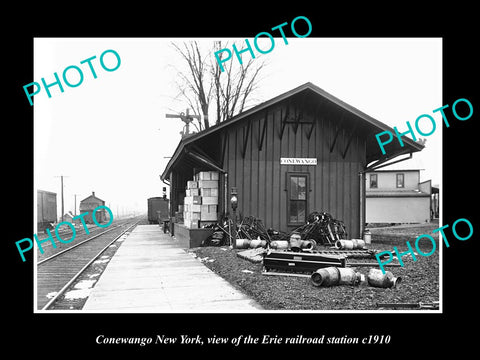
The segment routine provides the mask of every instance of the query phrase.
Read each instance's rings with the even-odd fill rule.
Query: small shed
[[[186,195],[186,184],[201,171],[214,171],[219,173],[217,217],[230,212],[230,189],[235,186],[238,190],[238,212],[246,216],[253,216],[261,219],[266,227],[288,232],[305,223],[308,214],[314,211],[327,212],[337,219],[343,221],[350,237],[355,238],[362,236],[365,224],[365,172],[380,166],[401,155],[410,155],[423,149],[423,145],[405,137],[403,148],[397,141],[388,144],[387,153],[383,155],[375,137],[377,133],[388,130],[394,133],[393,129],[344,102],[311,83],[306,83],[256,106],[204,131],[182,138],[161,176],[162,180],[170,185],[170,217],[174,218]],[[176,223],[174,233],[183,226]]]
[[[80,219],[73,219],[75,216],[70,212],[68,212],[63,215],[63,221],[65,222],[76,223],[80,223]],[[59,222],[62,221],[62,217],[60,217],[59,220]]]
[[[96,207],[101,206],[105,206],[105,201],[95,196],[95,192],[92,190],[92,194],[80,201],[79,210],[81,215],[82,213],[89,212],[84,218],[85,222],[88,223],[93,224],[94,222],[92,217],[93,211]],[[97,222],[101,223],[106,221],[105,209],[102,208],[96,211],[95,217]]]

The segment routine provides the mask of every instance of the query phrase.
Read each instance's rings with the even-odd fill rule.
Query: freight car
[[[153,197],[148,199],[148,220],[150,224],[158,224],[162,222],[168,221],[169,217],[169,200],[164,197]]]
[[[57,219],[57,206],[56,193],[42,190],[37,190],[37,233],[46,231],[46,229],[51,229],[53,228],[52,224],[56,223]]]

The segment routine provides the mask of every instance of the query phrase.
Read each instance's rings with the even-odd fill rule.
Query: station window
[[[370,174],[370,188],[378,188],[377,174]]]
[[[398,173],[400,174],[396,174],[396,187],[399,188],[404,188],[404,174],[402,173]]]
[[[306,220],[308,208],[308,174],[289,173],[287,174],[288,194],[288,205],[287,209],[288,223],[292,225],[300,224],[304,224]]]

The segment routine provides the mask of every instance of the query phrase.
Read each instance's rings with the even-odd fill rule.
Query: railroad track
[[[60,241],[53,230],[51,231],[55,244],[54,248],[51,241],[46,241],[41,244],[42,252],[38,246],[36,247],[37,255],[37,264],[47,258],[70,247],[74,246],[83,241],[106,231],[110,231],[125,224],[132,222],[132,219],[119,219],[121,220],[116,220],[107,228],[102,228],[88,224],[88,235],[83,227],[76,229],[76,235],[73,241],[65,243]],[[59,232],[60,237],[66,241],[68,241],[72,236],[72,231],[66,231],[64,232]],[[40,241],[46,239],[46,235],[38,235]]]
[[[113,228],[94,235],[42,260],[38,261],[36,270],[37,282],[36,286],[37,296],[37,309],[42,310],[48,310],[69,288],[95,260],[97,260],[108,248],[128,231],[132,230],[141,221],[137,219],[133,222],[123,223]]]

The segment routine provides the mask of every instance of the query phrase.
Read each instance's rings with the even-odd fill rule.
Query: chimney
[[[95,192],[93,190],[92,192],[92,196],[95,196]]]

